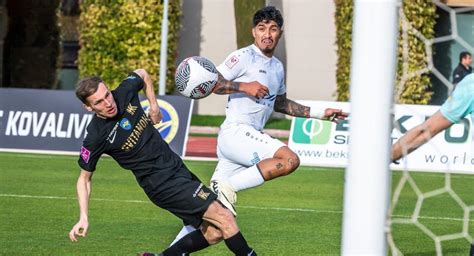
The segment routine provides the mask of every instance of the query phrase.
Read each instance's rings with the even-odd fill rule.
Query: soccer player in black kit
[[[182,255],[203,249],[224,239],[226,246],[236,255],[256,255],[240,232],[232,213],[216,200],[216,195],[201,183],[199,179],[187,169],[180,157],[172,151],[153,125],[161,121],[161,114],[156,99],[151,79],[147,72],[141,68],[131,73],[119,86],[116,90],[110,91],[103,81],[98,77],[89,77],[78,82],[75,95],[84,103],[84,107],[95,114],[87,128],[87,135],[81,148],[78,162],[81,169],[77,184],[77,190],[80,213],[79,221],[74,226],[69,234],[71,241],[77,242],[76,236],[86,237],[88,229],[88,206],[92,183],[92,177],[101,154],[108,154],[124,168],[132,171],[137,181],[151,201],[158,206],[167,210],[183,220],[183,222],[200,228],[184,237],[179,241],[163,251],[160,255]],[[141,107],[138,92],[142,88],[150,104],[150,109],[148,117]],[[154,255],[148,252],[141,255]]]

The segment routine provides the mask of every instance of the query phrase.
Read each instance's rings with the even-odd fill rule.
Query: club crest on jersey
[[[202,190],[202,189],[198,192],[197,196],[202,199],[205,200],[207,199],[210,194],[209,192],[207,193]]]
[[[121,127],[125,130],[129,130],[133,127],[132,126],[130,122],[127,118],[123,118],[120,122],[120,127]]]
[[[234,67],[239,61],[239,60],[235,55],[233,56],[225,62],[225,65],[230,69]]]
[[[134,115],[138,107],[136,106],[134,106],[129,103],[129,104],[126,109],[126,110],[130,115]]]
[[[202,190],[203,184],[201,183],[195,191],[193,195],[193,197],[197,197],[196,196],[204,200],[206,200],[210,194],[210,192],[204,192],[203,188]]]
[[[82,159],[83,159],[85,163],[88,163],[90,156],[90,150],[89,150],[83,146],[81,146],[81,148],[80,155]]]

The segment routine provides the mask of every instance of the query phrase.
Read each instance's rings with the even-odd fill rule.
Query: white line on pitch
[[[331,213],[342,214],[342,211],[338,210],[327,210],[315,209],[293,208],[271,207],[264,207],[244,205],[239,205],[238,208],[251,209],[266,210],[287,211],[302,212],[325,213]],[[46,199],[69,200],[78,200],[74,197],[48,196],[24,195],[12,194],[0,194],[0,197],[28,198],[39,199]],[[150,203],[150,201],[144,200],[128,200],[114,199],[94,198],[89,199],[95,201],[115,202],[130,203]],[[464,219],[460,218],[439,217],[425,216],[419,216],[419,219],[443,220],[456,221],[464,221]],[[411,219],[411,216],[403,215],[393,215],[393,217]],[[470,222],[474,222],[474,219],[471,219]]]

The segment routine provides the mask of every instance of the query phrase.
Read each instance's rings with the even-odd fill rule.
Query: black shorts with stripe
[[[217,195],[213,193],[210,189],[203,185],[201,181],[189,170],[183,163],[180,168],[178,168],[174,174],[165,181],[160,181],[160,176],[159,172],[140,179],[139,182],[142,187],[151,201],[156,205],[171,212],[176,216],[183,220],[185,225],[191,225],[197,228],[197,227],[201,225],[203,215],[211,203],[217,199]]]

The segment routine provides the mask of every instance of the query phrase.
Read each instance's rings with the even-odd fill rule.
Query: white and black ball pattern
[[[185,59],[179,64],[176,70],[175,79],[175,85],[178,91],[184,96],[189,97],[193,99],[200,99],[205,97],[211,94],[217,82],[218,77],[218,73],[216,69],[214,64],[209,60],[203,57],[199,56],[193,56]]]

